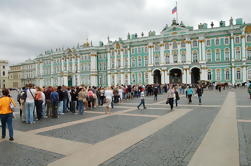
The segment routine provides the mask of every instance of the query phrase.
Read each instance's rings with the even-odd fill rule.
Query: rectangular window
[[[144,58],[145,66],[148,66],[148,56],[145,56]]]
[[[131,50],[132,55],[133,54],[135,54],[135,51],[133,47]]]
[[[186,52],[184,51],[181,52],[182,56],[181,54],[181,59],[182,63],[185,63],[186,61]]]
[[[211,71],[208,71],[208,80],[211,80]]]
[[[142,64],[142,59],[140,55],[138,58],[138,66],[141,66]]]
[[[132,57],[132,67],[135,67],[136,66],[136,62],[135,57]]]
[[[173,54],[173,61],[174,63],[178,63],[178,58],[177,54]]]
[[[225,45],[229,45],[229,38],[225,38],[224,41]]]
[[[236,36],[238,37],[235,37],[235,42],[236,44],[240,44],[240,37]]]
[[[155,56],[154,54],[154,63],[156,66],[160,65],[160,57],[157,53]]]
[[[220,45],[220,39],[217,38],[215,41],[215,45],[218,46]]]
[[[198,47],[198,41],[194,40],[193,43],[193,47]]]
[[[141,52],[141,47],[139,47],[138,50],[138,54],[142,53]]]
[[[229,80],[230,74],[229,76],[229,72],[230,71],[226,70],[225,75],[225,79],[228,80]]]
[[[206,40],[206,46],[209,47],[211,46],[211,43],[210,39],[208,40]]]
[[[170,62],[170,58],[168,53],[165,53],[165,64],[169,64]]]
[[[236,55],[235,59],[238,60],[242,59],[241,58],[241,54],[240,47],[237,47],[235,51]]]
[[[241,78],[241,74],[239,70],[237,72],[237,79],[240,80]]]
[[[220,61],[221,59],[221,53],[220,49],[216,49],[216,61]]]
[[[247,60],[251,60],[251,50],[247,50]]]
[[[216,73],[216,81],[220,81],[221,79],[221,74],[220,70],[217,70]]]

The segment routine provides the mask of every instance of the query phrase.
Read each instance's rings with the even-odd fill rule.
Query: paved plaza
[[[59,117],[58,119],[44,119],[31,125],[22,123],[17,115],[14,121],[15,136],[15,142],[10,142],[7,140],[0,139],[0,166],[42,166],[46,165],[53,166],[122,166],[183,166],[187,165],[192,166],[251,166],[251,100],[248,98],[247,89],[239,89],[225,90],[220,93],[217,91],[205,91],[203,96],[202,105],[198,105],[198,99],[194,95],[192,104],[188,104],[187,99],[182,95],[178,106],[171,112],[169,105],[165,105],[166,99],[166,94],[158,95],[158,101],[153,101],[153,96],[145,98],[147,110],[138,110],[136,107],[140,99],[135,99],[116,104],[111,114],[105,114],[102,107],[100,107],[92,111],[86,111],[84,115],[68,113]]]

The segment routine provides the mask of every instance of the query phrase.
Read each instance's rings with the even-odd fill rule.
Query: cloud
[[[85,0],[32,0],[28,1],[12,0],[0,0],[0,59],[5,59],[9,60],[11,64],[22,62],[29,58],[33,58],[47,50],[64,47],[69,47],[76,46],[78,42],[81,44],[86,41],[87,38],[96,44],[101,40],[106,42],[108,34],[112,40],[118,40],[119,37],[126,38],[128,32],[140,34],[142,32],[146,33],[151,30],[155,30],[158,34],[166,24],[170,24],[172,19],[176,16],[171,15],[171,10],[175,5],[175,1],[159,0],[125,0],[121,1],[117,0],[91,0],[93,1]],[[231,17],[243,17],[246,22],[251,22],[250,18],[248,17],[250,2],[246,0],[238,0],[240,1],[230,0],[226,1],[220,0],[206,0],[202,1],[198,0],[178,0],[178,6],[179,18],[187,25],[192,25],[197,27],[197,24],[204,22],[210,23],[211,21],[218,22],[222,19],[227,20]]]

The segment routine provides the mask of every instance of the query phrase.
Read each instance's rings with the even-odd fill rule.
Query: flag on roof
[[[172,14],[176,13],[177,11],[177,6],[175,6],[172,10]]]

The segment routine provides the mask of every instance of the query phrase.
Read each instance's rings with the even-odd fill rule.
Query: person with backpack
[[[14,110],[12,110],[16,105],[14,101],[10,96],[9,98],[9,90],[7,89],[3,89],[2,91],[3,97],[0,98],[0,116],[2,127],[2,139],[5,139],[6,135],[6,124],[8,125],[9,135],[9,140],[12,141],[14,140],[14,134],[12,122],[13,114]]]
[[[188,104],[191,104],[192,102],[192,100],[193,90],[191,86],[189,86],[187,90],[187,96],[189,101]]]
[[[18,103],[19,101],[20,107],[20,118],[22,122],[25,122],[26,121],[25,106],[26,99],[27,95],[26,93],[26,89],[24,86],[21,91],[18,95],[17,98]]]
[[[199,101],[199,105],[201,105],[201,100],[203,92],[203,91],[200,85],[199,85],[196,90],[196,92],[198,96]]]
[[[25,105],[26,119],[26,123],[30,124],[34,123],[34,119],[35,105],[35,98],[36,90],[34,89],[32,84],[29,84],[28,87],[27,92],[26,90],[27,95]]]
[[[51,88],[50,98],[51,102],[52,112],[51,111],[52,115],[52,118],[58,118],[58,109],[59,99],[59,95],[57,91],[56,92],[56,88]]]

